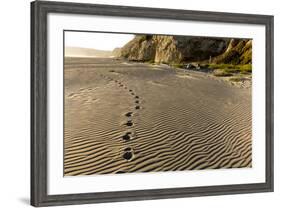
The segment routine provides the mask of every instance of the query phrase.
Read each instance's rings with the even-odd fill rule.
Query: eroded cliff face
[[[218,38],[197,37],[175,36],[151,35],[137,35],[133,40],[128,43],[121,49],[120,56],[121,56],[133,61],[146,61],[160,63],[167,63],[171,64],[176,63],[183,63],[194,62],[211,61],[215,63],[226,63],[233,62],[234,58],[236,63],[247,63],[251,62],[251,41],[247,40],[242,40]]]
[[[137,35],[134,39],[127,43],[121,50],[121,56],[126,58],[130,60],[137,61],[153,61],[155,57],[156,48],[156,44],[154,40],[153,36],[147,35]]]
[[[199,62],[207,59],[211,56],[216,56],[220,54],[225,50],[227,46],[228,40],[222,39],[198,38],[194,37],[168,36],[156,36],[155,38],[157,47],[156,48],[155,62],[177,63],[186,62]]]
[[[214,63],[220,63],[239,64],[251,64],[252,62],[252,40],[231,39],[230,43],[229,43],[227,48],[224,53],[216,57],[211,61]]]

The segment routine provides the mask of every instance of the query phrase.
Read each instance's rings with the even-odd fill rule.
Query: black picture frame
[[[274,16],[262,15],[198,11],[177,10],[150,8],[88,4],[59,2],[37,1],[31,2],[31,205],[38,207],[44,206],[95,203],[140,200],[201,196],[214,195],[268,192],[272,192],[274,184],[273,181],[273,108],[274,95],[273,90],[273,38]],[[266,30],[266,64],[265,68],[266,72],[265,83],[266,81],[266,132],[265,136],[266,144],[266,171],[265,169],[266,183],[260,183],[195,187],[143,190],[94,193],[86,193],[59,195],[48,195],[47,190],[47,105],[48,98],[47,95],[47,15],[50,13],[75,14],[97,15],[131,17],[165,19],[197,21],[235,23],[265,25]]]

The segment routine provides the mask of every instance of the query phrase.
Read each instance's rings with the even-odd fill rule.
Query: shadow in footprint
[[[131,117],[133,113],[134,112],[129,112],[124,115],[127,117]]]
[[[140,109],[140,106],[136,106],[135,109],[138,109],[136,110]]]
[[[139,96],[135,96],[136,99],[139,99]]]
[[[131,160],[133,156],[133,153],[128,151],[129,152],[125,152],[123,155],[123,158],[126,160]]]
[[[134,102],[137,104],[140,102],[137,100]]]
[[[126,134],[122,136],[122,139],[126,141],[129,141],[131,138],[131,132],[127,132]]]
[[[125,124],[128,126],[132,126],[133,125],[132,121],[129,121]]]

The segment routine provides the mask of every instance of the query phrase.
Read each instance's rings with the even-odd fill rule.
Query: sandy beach
[[[242,88],[232,85],[221,79],[216,79],[206,73],[189,71],[182,69],[174,69],[166,65],[156,65],[132,62],[110,58],[65,58],[64,81],[64,176],[139,172],[172,171],[229,168],[243,168],[252,166],[252,153],[251,88]]]

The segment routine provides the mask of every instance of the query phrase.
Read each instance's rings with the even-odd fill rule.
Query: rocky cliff
[[[154,36],[148,35],[136,35],[134,39],[129,42],[124,46],[122,47],[121,52],[121,56],[126,58],[130,60],[137,61],[154,61],[155,57],[156,49],[156,43],[154,39]]]
[[[212,60],[212,63],[220,63],[239,64],[251,64],[252,62],[252,40],[235,39],[231,39],[226,50],[220,55],[216,57]]]
[[[119,48],[115,48],[112,52],[112,56],[116,57],[120,57],[121,55],[121,50],[123,49]]]
[[[206,61],[214,63],[231,63],[235,64],[246,63],[251,63],[251,50],[252,46],[250,40],[217,38],[199,37],[173,36],[153,35],[136,35],[134,39],[127,43],[119,52],[120,56],[133,61],[146,61],[160,63],[167,63],[171,64],[180,63],[199,62]]]

